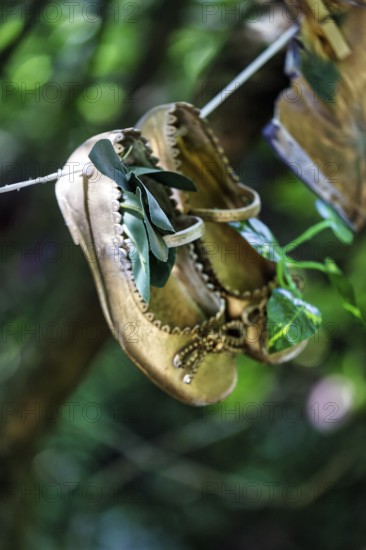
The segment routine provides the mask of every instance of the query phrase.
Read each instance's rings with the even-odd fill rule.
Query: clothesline
[[[251,77],[277,53],[295,36],[298,31],[298,25],[293,25],[265,50],[233,80],[201,109],[201,117],[205,118],[213,112],[218,107],[233,93]]]
[[[265,50],[251,63],[233,80],[220,92],[205,105],[201,110],[201,117],[205,118],[220,106],[226,99],[252,76],[290,41],[296,34],[298,30],[298,25],[293,25],[288,29],[274,42]],[[29,186],[56,180],[63,176],[81,172],[81,170],[60,170],[55,173],[42,177],[0,187],[0,193],[3,193],[17,190],[18,191],[22,188]]]

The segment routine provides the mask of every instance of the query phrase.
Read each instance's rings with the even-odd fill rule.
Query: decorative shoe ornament
[[[228,222],[244,221],[257,215],[260,210],[260,199],[255,191],[239,182],[215,136],[205,121],[200,118],[198,110],[188,103],[179,102],[156,107],[149,111],[137,124],[147,139],[155,155],[159,157],[163,169],[176,171],[191,178],[198,189],[195,193],[187,193],[183,190],[174,189],[173,194],[180,210],[187,214],[199,216],[205,221],[205,235],[196,243],[195,250],[199,261],[203,262],[205,271],[210,275],[210,289],[217,289],[225,299],[227,316],[231,320],[244,322],[245,334],[242,351],[257,360],[269,363],[278,363],[293,359],[304,347],[307,342],[302,342],[284,351],[271,354],[268,351],[268,341],[266,307],[272,289],[276,287],[276,270],[275,263],[266,259],[257,253],[254,249]]]
[[[93,137],[78,147],[68,160],[65,168],[71,167],[70,174],[59,179],[56,185],[57,200],[74,242],[82,247],[92,272],[105,318],[113,334],[129,358],[157,385],[178,400],[191,405],[203,405],[224,399],[235,387],[237,374],[234,357],[242,348],[246,335],[241,319],[227,321],[224,300],[209,288],[201,265],[193,253],[191,243],[203,234],[204,225],[199,217],[181,215],[177,210],[166,188],[166,173],[161,172],[144,139],[135,128],[109,132]],[[150,274],[150,282],[162,288],[146,285],[146,273]],[[179,174],[174,174],[174,184],[181,185]],[[140,294],[149,291],[149,304]],[[146,241],[150,247],[146,254]],[[164,280],[158,280],[161,273]]]
[[[276,106],[274,119],[264,131],[265,137],[279,156],[315,193],[332,206],[348,225],[357,232],[366,224],[366,102],[365,98],[366,78],[366,2],[326,2],[329,8],[328,17],[319,17],[319,6],[324,11],[325,7],[316,0],[300,0],[297,5],[303,13],[299,35],[289,48],[286,71],[292,80],[291,87],[281,94]],[[338,33],[329,41],[324,29],[328,24],[337,25]]]

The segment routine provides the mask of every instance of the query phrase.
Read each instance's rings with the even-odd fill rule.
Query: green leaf
[[[177,172],[161,170],[162,169],[140,167],[136,166],[128,166],[128,171],[127,178],[133,173],[138,177],[143,175],[147,175],[151,178],[160,183],[166,186],[189,191],[195,191],[196,189],[195,185],[191,179]]]
[[[176,256],[176,248],[169,248],[168,251],[168,258],[166,262],[159,261],[156,257],[150,254],[150,269],[151,285],[155,286],[160,288],[164,286],[168,280],[175,262]]]
[[[327,103],[331,103],[335,101],[335,97],[337,92],[337,87],[336,85],[340,77],[340,73],[336,64],[330,60],[323,59],[306,51],[304,51],[301,58],[301,69],[305,78],[320,99]]]
[[[281,248],[277,240],[267,226],[262,222],[256,218],[252,218],[244,222],[232,222],[228,224],[239,232],[244,239],[255,249],[258,254],[271,261],[277,262],[282,259]]]
[[[158,232],[156,232],[150,223],[149,218],[146,212],[143,218],[148,235],[149,239],[150,249],[152,253],[155,257],[163,262],[166,262],[168,258],[168,247],[163,238]],[[142,192],[140,188],[136,189],[137,196],[139,200],[141,209],[145,210],[145,206],[143,202]]]
[[[343,308],[363,324],[366,325],[362,312],[358,306],[354,289],[352,284],[347,279],[344,274],[334,262],[331,258],[326,258],[324,265],[326,266],[326,273],[332,285],[338,292],[342,300]]]
[[[124,166],[115,151],[111,143],[108,139],[102,139],[95,144],[90,152],[89,157],[95,166],[100,172],[114,181],[124,190],[130,191],[131,189],[128,183],[127,176]]]
[[[134,175],[130,181],[136,184],[137,188],[141,189],[144,199],[146,199],[148,206],[148,211],[145,210],[146,214],[149,214],[152,223],[160,229],[166,231],[170,233],[174,233],[175,231],[168,218],[164,211],[162,209],[158,202],[152,194],[146,187],[141,180]]]
[[[121,208],[125,211],[129,212],[130,214],[134,215],[140,219],[144,219],[145,213],[144,209],[139,198],[135,193],[124,191],[123,194],[124,199],[121,204]]]
[[[145,217],[144,220],[145,225],[148,234],[150,247],[152,254],[158,259],[163,262],[166,262],[168,258],[168,247],[162,236],[155,232],[147,217]]]
[[[315,205],[321,217],[322,217],[330,222],[330,226],[332,230],[336,236],[342,243],[347,244],[351,244],[353,240],[353,234],[351,230],[347,227],[343,221],[335,211],[328,205],[321,200],[317,200]]]
[[[135,283],[137,288],[145,302],[148,302],[150,297],[150,278],[149,255],[149,245],[147,233],[145,227],[144,222],[128,212],[124,212],[124,220],[125,230],[132,242],[133,246],[129,252]]]
[[[317,308],[297,297],[291,292],[282,288],[277,288],[272,293],[267,306],[267,326],[269,337],[269,351],[273,353],[287,349],[312,336],[321,323],[321,314]]]

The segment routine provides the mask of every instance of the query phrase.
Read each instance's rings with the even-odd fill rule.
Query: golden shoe
[[[265,137],[282,161],[317,195],[332,206],[353,231],[359,231],[366,226],[366,183],[365,138],[366,112],[365,105],[366,69],[366,15],[365,4],[358,1],[341,2],[333,1],[307,3],[301,1],[292,3],[293,9],[303,12],[297,40],[291,43],[286,71],[291,80],[291,87],[282,92],[277,101],[273,120],[265,129]],[[338,59],[323,33],[328,24],[334,24],[336,20],[343,40],[350,49],[346,58]],[[319,17],[319,8],[324,9],[326,5],[329,9],[328,17]],[[310,4],[317,17],[309,8]]]
[[[200,118],[199,111],[189,104],[181,102],[159,106],[149,111],[137,124],[160,160],[161,165],[164,169],[176,171],[191,178],[196,184],[197,192],[188,194],[179,190],[174,190],[174,197],[181,211],[187,213],[200,216],[205,222],[205,234],[195,247],[200,261],[204,262],[205,271],[209,274],[212,288],[216,288],[226,300],[227,314],[230,320],[243,320],[246,334],[242,351],[258,360],[269,363],[279,363],[292,359],[305,347],[304,341],[284,351],[271,354],[268,351],[268,335],[266,325],[266,307],[271,291],[276,285],[275,275],[276,271],[275,264],[258,254],[250,244],[236,231],[226,223],[246,220],[257,215],[260,210],[260,199],[255,191],[239,182],[215,136],[205,121]]]
[[[225,322],[225,303],[220,296],[208,288],[200,265],[195,261],[190,242],[203,235],[203,221],[196,217],[182,215],[176,211],[165,187],[147,176],[142,176],[143,181],[169,218],[177,233],[163,237],[170,248],[176,248],[176,263],[164,288],[151,288],[149,305],[144,301],[136,288],[132,271],[124,217],[120,207],[124,196],[115,182],[95,169],[88,156],[96,143],[103,139],[109,140],[120,157],[127,152],[126,163],[155,168],[157,163],[138,130],[129,129],[104,133],[87,140],[70,157],[66,165],[80,172],[61,177],[56,184],[56,194],[59,205],[74,242],[82,247],[92,272],[105,318],[113,334],[130,359],[158,386],[182,402],[192,405],[200,405],[216,402],[226,397],[235,387],[237,376],[233,353],[242,347],[244,334],[241,321]]]

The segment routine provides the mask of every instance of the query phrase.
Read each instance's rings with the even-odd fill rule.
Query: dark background
[[[156,388],[127,360],[105,326],[86,260],[73,244],[57,205],[53,182],[0,196],[0,309],[1,477],[0,482],[1,548],[115,550],[215,548],[272,550],[325,549],[365,549],[366,428],[365,331],[342,308],[341,302],[322,275],[304,275],[305,298],[322,310],[324,324],[297,360],[277,367],[258,364],[244,356],[238,358],[239,382],[233,394],[222,404],[198,410],[178,403]],[[131,126],[149,108],[168,101],[192,101],[200,108],[290,24],[281,5],[260,12],[255,4],[242,2],[202,2],[198,0],[140,0],[136,2],[35,2],[2,2],[0,39],[1,89],[0,115],[1,185],[51,173],[62,167],[71,152],[88,137],[104,131]],[[261,218],[285,244],[318,220],[312,193],[280,164],[261,137],[261,130],[271,116],[276,96],[286,85],[282,52],[209,118],[243,181],[259,190],[263,203]],[[337,260],[354,284],[361,306],[365,306],[365,277],[364,236],[358,236],[351,248],[342,246],[327,232],[300,250],[297,257],[321,260],[328,255]]]

